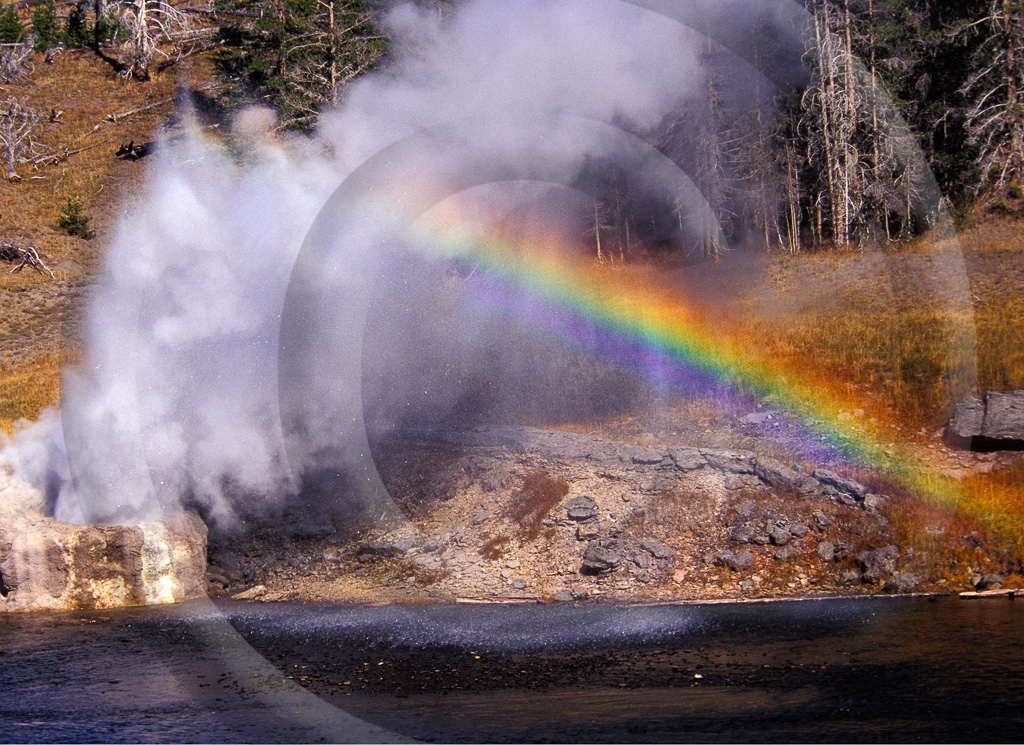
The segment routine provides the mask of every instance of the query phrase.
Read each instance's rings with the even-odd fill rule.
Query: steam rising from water
[[[517,1],[475,0],[448,17],[409,5],[394,7],[385,20],[396,50],[386,68],[353,84],[339,110],[325,113],[316,140],[273,141],[262,134],[258,111],[235,122],[230,150],[194,131],[181,145],[164,149],[148,173],[146,195],[119,227],[86,313],[84,363],[66,376],[61,414],[46,413],[36,425],[23,429],[3,452],[21,476],[45,490],[56,518],[77,522],[131,522],[151,519],[184,503],[198,505],[221,526],[273,507],[301,488],[307,468],[346,467],[347,444],[364,436],[345,391],[358,389],[359,366],[344,365],[345,356],[361,333],[360,305],[377,273],[390,266],[393,222],[378,217],[407,209],[386,192],[368,193],[362,205],[319,226],[331,234],[332,260],[300,271],[322,273],[318,286],[338,300],[329,316],[298,318],[295,322],[329,327],[340,365],[329,375],[311,375],[303,406],[291,407],[282,426],[277,370],[303,366],[303,360],[279,360],[282,309],[303,240],[331,193],[367,159],[408,137],[429,131],[418,148],[397,148],[389,173],[444,191],[446,184],[430,184],[430,164],[443,161],[465,176],[486,165],[488,177],[542,171],[549,182],[572,183],[592,159],[615,159],[621,142],[593,121],[637,132],[647,131],[700,87],[699,36],[683,25],[619,0]],[[477,317],[470,326],[436,332],[469,340],[490,327]],[[423,319],[417,355],[430,348],[430,319]]]

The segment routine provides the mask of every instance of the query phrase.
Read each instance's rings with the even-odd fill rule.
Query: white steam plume
[[[196,135],[160,153],[151,167],[145,196],[121,225],[87,308],[84,363],[66,376],[61,419],[47,413],[37,425],[22,428],[2,453],[23,477],[46,490],[56,517],[80,523],[146,520],[186,503],[199,505],[221,526],[274,505],[299,487],[306,458],[346,441],[346,417],[324,405],[352,383],[352,371],[318,383],[302,416],[322,420],[291,423],[284,433],[279,410],[278,372],[281,313],[291,274],[304,237],[330,194],[354,169],[386,147],[432,127],[432,158],[442,157],[470,170],[482,163],[510,163],[515,172],[536,163],[570,183],[590,157],[614,157],[614,144],[597,128],[572,124],[592,120],[638,132],[652,128],[700,84],[699,39],[682,25],[619,0],[478,0],[461,5],[448,18],[407,4],[390,10],[385,23],[395,47],[387,66],[350,86],[342,106],[324,114],[316,139],[273,144],[248,120],[235,122],[233,157],[219,144]],[[375,267],[373,225],[361,225],[364,242],[346,247],[345,261],[334,261],[324,284],[337,288],[365,283]],[[416,154],[403,151],[411,175],[422,166]],[[345,309],[338,313],[322,322],[345,326]]]

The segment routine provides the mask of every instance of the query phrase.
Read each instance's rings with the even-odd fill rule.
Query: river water
[[[973,600],[946,598],[885,598],[675,606],[563,605],[331,606],[198,601],[167,608],[0,617],[0,740],[11,742],[199,742],[430,741],[703,742],[725,741],[850,742],[1018,742],[1024,729],[1024,602],[998,598]]]

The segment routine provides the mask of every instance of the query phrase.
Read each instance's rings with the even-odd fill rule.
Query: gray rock
[[[771,540],[768,534],[763,532],[757,532],[751,539],[751,543],[759,546],[763,546],[768,544]]]
[[[771,421],[777,413],[769,410],[767,411],[754,412],[740,417],[739,421],[744,424],[753,425],[759,425]]]
[[[820,530],[831,526],[832,522],[830,517],[822,512],[818,511],[813,516],[815,524]]]
[[[997,447],[1001,444],[1011,447],[1017,447],[1019,443],[1024,443],[1024,390],[999,392],[988,392],[981,396],[975,396],[967,399],[955,407],[953,417],[946,428],[947,438],[951,443],[971,448],[973,439],[980,438],[986,445]]]
[[[842,477],[827,469],[816,469],[813,473],[813,477],[826,487],[831,487],[841,495],[846,495],[854,499],[859,502],[863,500],[867,493],[867,488],[853,480]]]
[[[578,525],[576,531],[577,540],[584,541],[589,541],[594,540],[600,537],[602,527],[599,521],[595,519],[583,522]]]
[[[985,415],[981,433],[983,437],[994,440],[1024,441],[1024,390],[1008,392],[990,392],[985,394]]]
[[[791,491],[806,495],[814,492],[817,486],[815,480],[790,468],[779,461],[766,457],[758,457],[754,466],[755,474],[765,483],[772,488],[781,491]]]
[[[651,555],[644,551],[637,551],[632,557],[633,564],[642,569],[649,569],[654,563]]]
[[[700,449],[708,464],[713,468],[727,473],[740,474],[754,474],[755,455],[752,451],[740,450],[716,449]]]
[[[982,396],[973,396],[955,405],[953,416],[946,428],[947,436],[952,440],[968,441],[972,438],[981,436],[985,413],[985,404]]]
[[[218,585],[222,588],[225,588],[231,584],[230,580],[225,576],[215,567],[209,567],[206,573],[206,579],[208,583]]]
[[[429,538],[420,548],[421,553],[433,553],[439,551],[441,547],[441,544],[439,540],[435,538]]]
[[[1004,580],[997,574],[987,574],[980,578],[976,586],[979,591],[994,589],[1001,589]]]
[[[287,532],[293,537],[298,538],[309,538],[314,539],[327,537],[336,533],[336,531],[331,521],[327,519],[311,517],[307,517],[294,523],[287,528]]]
[[[865,582],[878,583],[884,576],[895,572],[897,563],[900,553],[898,548],[893,545],[889,545],[873,551],[864,551],[857,555],[856,559],[862,570]]]
[[[884,507],[888,500],[888,497],[874,494],[867,494],[864,499],[863,506],[865,510],[876,511],[881,508]]]
[[[471,523],[474,527],[482,524],[488,520],[490,516],[485,512],[481,512],[476,515],[472,518]]]
[[[735,508],[737,513],[741,516],[747,518],[751,517],[756,507],[755,501],[747,499],[739,503]]]
[[[755,534],[755,530],[750,525],[742,525],[735,528],[730,532],[731,538],[735,543],[742,544],[746,544],[751,542]]]
[[[830,562],[835,560],[836,547],[835,544],[830,541],[820,541],[816,549],[818,557],[823,561]]]
[[[641,547],[652,556],[660,560],[669,560],[674,558],[676,554],[675,550],[663,542],[651,539],[640,540]]]
[[[919,578],[913,572],[903,572],[893,574],[883,587],[883,591],[891,593],[895,593],[904,594],[914,592],[920,584]]]
[[[440,557],[433,554],[421,554],[413,558],[411,564],[418,570],[425,572],[437,572],[443,570],[443,563]]]
[[[590,520],[596,518],[599,512],[597,504],[590,496],[579,496],[570,500],[566,503],[565,508],[569,519],[576,521]]]
[[[845,585],[853,585],[861,583],[861,575],[859,572],[851,570],[845,570],[840,576],[841,583]]]
[[[790,525],[788,528],[793,537],[798,539],[806,537],[810,533],[810,528],[803,524],[799,524]]]
[[[773,556],[775,560],[784,562],[789,560],[793,557],[795,552],[791,546],[784,546],[775,551]]]
[[[756,475],[752,474],[725,472],[723,478],[723,484],[726,489],[733,490],[751,489],[759,487],[762,483]]]
[[[740,582],[739,586],[742,591],[747,592],[752,591],[755,587],[755,583],[749,579],[745,579]]]
[[[583,574],[594,574],[607,572],[615,569],[621,564],[623,559],[620,546],[614,542],[606,543],[595,541],[589,544],[584,554],[581,569]]]
[[[570,590],[566,589],[561,589],[554,593],[551,599],[556,602],[570,602],[574,600],[573,594]]]
[[[735,554],[729,553],[722,556],[721,560],[723,564],[733,571],[740,571],[751,568],[754,564],[754,558],[752,553],[748,549]]]
[[[773,544],[777,546],[784,546],[790,542],[793,536],[789,529],[781,526],[773,526],[769,533],[769,536]]]
[[[417,546],[418,541],[415,536],[408,536],[406,537],[394,542],[393,545],[397,554],[403,554],[407,553]]]
[[[369,559],[365,557],[382,557],[386,558],[393,557],[406,553],[412,546],[408,545],[405,541],[399,541],[395,542],[375,543],[364,544],[358,547],[357,552],[360,561],[365,561]],[[288,564],[295,560],[291,559]]]
[[[670,457],[665,450],[653,447],[637,446],[631,446],[629,447],[624,447],[624,452],[627,457],[629,462],[639,465],[648,465],[661,464],[665,459]]]
[[[708,465],[707,458],[696,448],[672,448],[667,452],[674,462],[677,469],[684,472],[688,472],[702,468]]]

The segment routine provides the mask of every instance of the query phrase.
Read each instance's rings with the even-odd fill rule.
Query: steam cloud
[[[362,368],[349,357],[360,336],[370,284],[400,293],[407,309],[431,308],[438,298],[417,300],[416,269],[385,247],[391,235],[376,222],[375,207],[403,207],[383,193],[356,210],[334,215],[314,233],[330,243],[322,265],[296,267],[305,238],[332,193],[366,161],[392,147],[391,174],[407,174],[408,188],[431,181],[431,165],[440,162],[464,176],[486,165],[482,182],[502,174],[543,173],[545,181],[570,184],[591,161],[617,157],[622,140],[607,136],[610,128],[645,133],[701,87],[700,36],[684,25],[620,0],[474,0],[444,14],[407,4],[391,9],[384,20],[395,49],[385,67],[351,85],[340,108],[323,114],[315,139],[272,140],[264,134],[266,112],[250,111],[234,122],[232,151],[194,131],[183,143],[162,150],[148,174],[146,195],[121,224],[87,308],[84,362],[65,376],[63,407],[20,431],[2,453],[21,477],[44,489],[56,518],[76,522],[129,522],[150,519],[186,504],[199,507],[218,526],[275,506],[301,489],[307,470],[328,464],[342,469],[350,444],[365,436],[359,418],[350,415]],[[462,327],[432,330],[429,322],[393,335],[399,342],[375,349],[372,370],[402,369],[410,354],[428,355],[431,333],[459,339],[516,333],[530,324],[492,318],[477,308]],[[316,367],[289,391],[304,400],[280,402],[279,369],[302,375],[304,359],[278,359],[292,335],[312,326],[328,331]],[[282,315],[296,271],[318,274],[316,288],[337,301],[325,317],[294,316],[282,329]],[[465,203],[506,199],[506,212],[549,193],[530,188],[518,203],[511,188],[473,191]],[[376,317],[383,323],[389,313],[378,302]],[[396,147],[410,138],[423,147]]]

